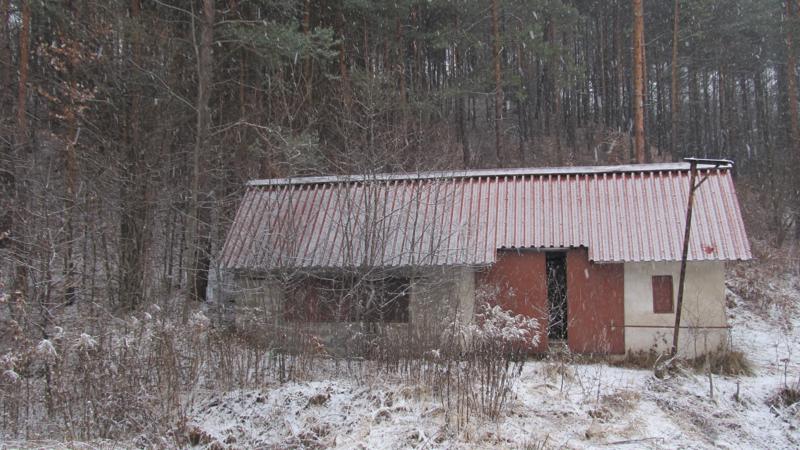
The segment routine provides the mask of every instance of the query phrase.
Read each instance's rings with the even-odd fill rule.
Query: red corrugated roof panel
[[[483,265],[493,263],[498,248],[588,248],[590,259],[596,262],[647,261],[680,261],[689,181],[688,163],[648,165],[430,173],[347,177],[322,177],[256,181],[249,184],[220,256],[223,267],[228,269],[325,268],[364,266],[455,265]],[[742,260],[752,258],[729,168],[700,167],[700,175],[709,177],[697,191],[689,255],[690,260]]]

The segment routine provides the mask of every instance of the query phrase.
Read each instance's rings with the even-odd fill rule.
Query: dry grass
[[[767,404],[778,409],[783,409],[793,407],[800,402],[800,389],[793,387],[782,387],[779,391],[767,400]]]
[[[753,365],[747,358],[743,352],[734,350],[717,350],[706,355],[687,361],[689,366],[697,372],[705,373],[710,370],[710,372],[717,375],[732,376],[750,376],[754,375]]]
[[[624,358],[610,361],[610,365],[617,367],[627,368],[652,370],[661,359],[663,359],[663,355],[652,350],[648,351],[639,351],[627,353]]]

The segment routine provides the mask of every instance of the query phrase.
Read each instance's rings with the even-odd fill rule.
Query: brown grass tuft
[[[652,350],[647,351],[642,351],[630,352],[623,358],[615,361],[611,361],[611,365],[617,367],[652,370],[656,365],[662,355]]]
[[[754,374],[753,365],[747,358],[743,352],[734,350],[718,350],[708,354],[688,361],[689,365],[697,372],[707,372],[707,363],[712,374],[730,376],[751,376]]]

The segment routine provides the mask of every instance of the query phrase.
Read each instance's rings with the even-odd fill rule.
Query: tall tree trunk
[[[74,222],[77,187],[77,162],[76,147],[79,134],[77,123],[77,111],[74,105],[70,105],[66,115],[67,131],[65,147],[65,184],[64,213],[64,239],[63,246],[64,250],[63,257],[64,297],[65,304],[70,305],[75,301],[75,280],[73,256]],[[78,89],[71,80],[72,89]]]
[[[679,16],[680,0],[674,0],[674,10],[671,67],[671,103],[670,107],[671,123],[670,149],[673,159],[677,154],[678,132],[679,107],[678,100],[679,79],[678,78],[678,51],[679,29]]]
[[[787,36],[786,35],[787,57],[786,71],[787,85],[787,98],[789,114],[789,136],[791,140],[793,154],[796,156],[800,151],[800,119],[798,115],[797,77],[796,68],[797,63],[793,29],[795,25],[796,14],[795,11],[795,0],[786,0]],[[800,10],[796,13],[800,15]]]
[[[625,105],[625,84],[624,69],[622,35],[622,9],[615,0],[615,10],[613,35],[615,54],[615,78],[614,82],[615,88],[615,115],[617,118],[617,125],[620,126],[627,123],[630,117],[626,117],[628,109]]]
[[[711,107],[712,107],[709,86],[710,81],[708,71],[704,69],[702,74],[701,81],[703,96],[703,110],[704,114],[702,114],[704,124],[703,128],[703,136],[701,149],[703,157],[708,157],[708,148],[710,147],[714,148],[715,142],[713,142],[714,136],[713,130],[714,128],[714,124],[712,120]]]
[[[543,121],[543,128],[546,135],[552,135],[552,114],[555,94],[554,75],[555,70],[554,66],[556,59],[554,48],[555,32],[554,17],[549,17],[546,22],[543,39],[550,52],[550,56],[543,61],[541,65],[542,72],[539,90],[541,100],[540,105],[540,111]]]
[[[728,76],[726,67],[723,62],[718,70],[718,87],[717,91],[718,95],[719,115],[719,145],[714,149],[718,157],[732,157],[728,154],[730,145],[729,146],[731,130],[729,123],[729,111],[732,106],[728,101]]]
[[[74,97],[69,94],[63,113],[66,132],[64,138],[64,184],[65,188],[64,203],[64,232],[61,244],[63,251],[63,297],[66,305],[72,305],[75,299],[76,283],[75,265],[73,258],[75,231],[75,208],[77,197],[78,167],[76,148],[80,132],[78,125],[79,108]],[[69,86],[69,92],[79,92],[79,87],[74,75],[74,62],[69,62],[68,66],[70,70],[64,74],[64,83]],[[73,4],[69,4],[69,17],[77,22],[81,22],[80,10]],[[66,35],[68,29],[58,30]]]
[[[14,98],[7,94],[13,92],[10,85],[11,81],[11,59],[9,43],[10,43],[10,0],[0,0],[0,63],[3,67],[0,67],[0,89],[3,93],[0,96],[0,114],[7,114],[6,107],[9,103],[9,97]]]
[[[650,97],[649,68],[647,61],[646,43],[644,33],[644,26],[641,31],[640,41],[642,76],[642,94],[643,124],[644,160],[644,162],[649,162],[650,154],[650,141],[649,143],[650,132],[651,116],[654,114]]]
[[[397,16],[395,26],[396,64],[396,68],[398,80],[399,97],[401,110],[405,112],[406,100],[405,64],[405,53],[404,38],[402,30],[401,18]]]
[[[525,147],[524,143],[527,139],[527,120],[525,116],[525,101],[518,97],[517,104],[517,115],[519,131],[518,130],[519,158],[520,164],[524,164],[525,156]],[[517,70],[523,80],[528,76],[523,63],[524,57],[523,47],[519,42],[516,46],[516,64]],[[520,83],[520,87],[524,93],[525,87],[524,82]]]
[[[339,73],[341,82],[342,94],[345,106],[348,110],[350,108],[351,100],[351,96],[349,79],[347,63],[346,42],[345,34],[346,20],[342,11],[337,14],[336,26],[339,37],[339,46],[338,59]]]
[[[460,66],[464,63],[461,60],[461,49],[457,42],[454,46],[453,59],[453,68],[454,76],[457,80],[458,92],[456,96],[456,117],[458,134],[462,149],[462,154],[463,164],[465,168],[470,168],[472,164],[472,158],[469,146],[469,139],[467,133],[465,103],[466,99],[461,91],[462,85],[462,74]],[[456,14],[455,21],[455,28],[458,29],[459,25],[459,18]]]
[[[496,160],[500,163],[501,145],[501,126],[503,95],[502,85],[500,31],[499,26],[499,0],[492,0],[491,10],[492,14],[493,53],[494,77],[495,84],[494,107],[495,143],[495,152]]]
[[[305,102],[310,103],[311,101],[313,84],[312,75],[312,62],[311,55],[307,53],[304,58],[303,65],[303,81],[305,88]],[[310,0],[304,0],[302,29],[306,39],[309,39],[311,26],[311,4]]]
[[[750,105],[748,80],[744,75],[740,75],[738,82],[741,97],[740,112],[736,117],[737,123],[736,127],[740,130],[741,145],[745,147],[748,159],[752,158],[751,152],[752,148],[752,134],[753,124]],[[734,95],[735,93],[735,83],[734,81]]]
[[[602,19],[598,27],[599,31],[599,42],[597,49],[599,54],[600,72],[599,76],[601,88],[600,102],[595,102],[595,107],[599,108],[599,118],[604,128],[610,124],[610,107],[612,103],[610,102],[608,90],[607,63],[607,52],[606,54],[607,40],[608,16],[605,8],[603,8]]]
[[[17,127],[15,141],[15,149],[17,153],[28,148],[27,89],[29,71],[31,14],[29,0],[21,0],[21,24],[19,34],[19,56],[17,110]],[[28,269],[22,256],[24,249],[19,235],[12,242],[21,260],[16,266],[13,291],[20,293],[23,299],[27,296]],[[16,192],[16,171],[13,167],[10,180],[11,190],[15,195],[15,202],[10,217],[9,227],[13,232],[20,229],[19,218],[22,214],[24,200]],[[12,154],[12,162],[15,155]]]
[[[702,126],[700,114],[700,91],[698,77],[698,69],[690,66],[687,69],[689,73],[689,114],[688,121],[691,132],[691,137],[687,143],[686,154],[698,154],[702,139],[701,128]]]
[[[15,181],[14,176],[14,156],[13,145],[1,145],[0,150],[0,248],[6,247],[10,241],[12,218]],[[9,21],[10,17],[9,8],[9,0],[0,0],[0,65],[0,113],[0,117],[6,117],[10,114],[13,103],[13,95],[8,95],[14,91],[10,88],[11,68],[11,61],[9,43]]]
[[[643,9],[642,0],[632,0],[634,22],[633,33],[633,53],[634,97],[633,101],[634,129],[634,150],[636,163],[645,163],[644,120],[644,63],[643,42],[644,32]]]
[[[650,130],[649,137],[655,135],[656,143],[655,147],[658,155],[662,155],[666,149],[666,144],[664,140],[667,134],[664,128],[666,125],[666,112],[665,89],[664,85],[663,72],[657,65],[654,72],[655,76],[655,85],[656,95],[655,104],[652,110],[650,125]]]
[[[144,153],[146,148],[141,139],[141,94],[134,84],[131,94],[131,102],[128,112],[128,119],[124,152],[125,152],[124,170],[126,175],[121,187],[121,195],[122,205],[120,217],[120,234],[119,275],[120,283],[119,302],[122,307],[132,310],[141,303],[144,287],[144,234],[146,214],[146,175],[144,171]],[[134,28],[131,34],[131,55],[134,66],[141,66],[141,0],[131,0],[131,18]]]
[[[800,17],[800,1],[796,0],[786,0],[787,39],[786,37],[787,53],[786,75],[787,81],[787,98],[789,114],[789,135],[791,143],[791,154],[788,159],[792,171],[796,171],[800,166],[800,120],[798,113],[797,74],[796,66],[797,64],[796,51],[794,39],[794,29]],[[796,181],[796,176],[792,188],[795,192],[800,191],[800,181]],[[794,219],[796,223],[800,222],[800,212],[795,212]],[[800,226],[796,226],[796,236],[800,239]],[[793,203],[796,208],[800,204],[800,199],[796,198]]]
[[[755,112],[756,127],[757,131],[757,136],[764,150],[768,150],[770,147],[771,136],[769,132],[769,123],[767,106],[768,102],[766,98],[767,93],[764,84],[762,70],[757,70],[753,76]],[[767,165],[771,162],[767,160]]]
[[[202,0],[202,12],[199,25],[200,34],[199,43],[196,43],[198,84],[196,105],[197,111],[196,140],[193,155],[191,202],[191,218],[189,246],[190,262],[188,269],[188,296],[190,300],[202,301],[206,300],[206,289],[208,281],[208,271],[210,260],[210,232],[209,228],[210,214],[206,187],[208,174],[200,164],[210,156],[208,151],[210,134],[211,117],[209,103],[212,78],[212,60],[213,31],[215,11],[213,0]]]
[[[27,145],[28,130],[27,111],[26,107],[27,95],[27,89],[29,66],[29,41],[31,13],[29,0],[21,0],[22,6],[22,10],[21,25],[19,35],[19,76],[17,106],[17,145],[21,146]]]

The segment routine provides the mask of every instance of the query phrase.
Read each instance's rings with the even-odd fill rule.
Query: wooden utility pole
[[[643,54],[644,41],[643,0],[632,0],[634,21],[633,34],[633,69],[634,96],[633,100],[634,118],[634,150],[636,163],[645,163],[644,108],[644,52]]]
[[[492,0],[491,10],[492,14],[493,50],[494,73],[495,83],[494,113],[495,131],[495,142],[496,158],[499,164],[500,160],[501,133],[500,124],[502,113],[502,106],[503,98],[502,83],[501,60],[500,53],[501,51],[499,25],[499,0]]]
[[[679,335],[681,319],[687,261],[693,212],[693,208],[694,194],[696,189],[695,182],[697,170],[697,162],[693,159],[690,163],[690,170],[689,193],[684,236],[683,241],[682,257],[681,261],[675,319],[673,334],[673,341],[670,354],[674,357],[677,353],[679,341]]]
[[[681,321],[683,300],[685,285],[686,269],[688,257],[693,211],[694,196],[696,191],[702,184],[707,179],[708,175],[704,176],[697,184],[696,181],[698,164],[705,164],[713,166],[715,168],[726,165],[731,167],[734,163],[729,160],[686,158],[684,159],[690,163],[689,192],[681,261],[675,319],[673,334],[673,341],[670,353],[671,357],[676,357],[678,349],[680,325]]]

